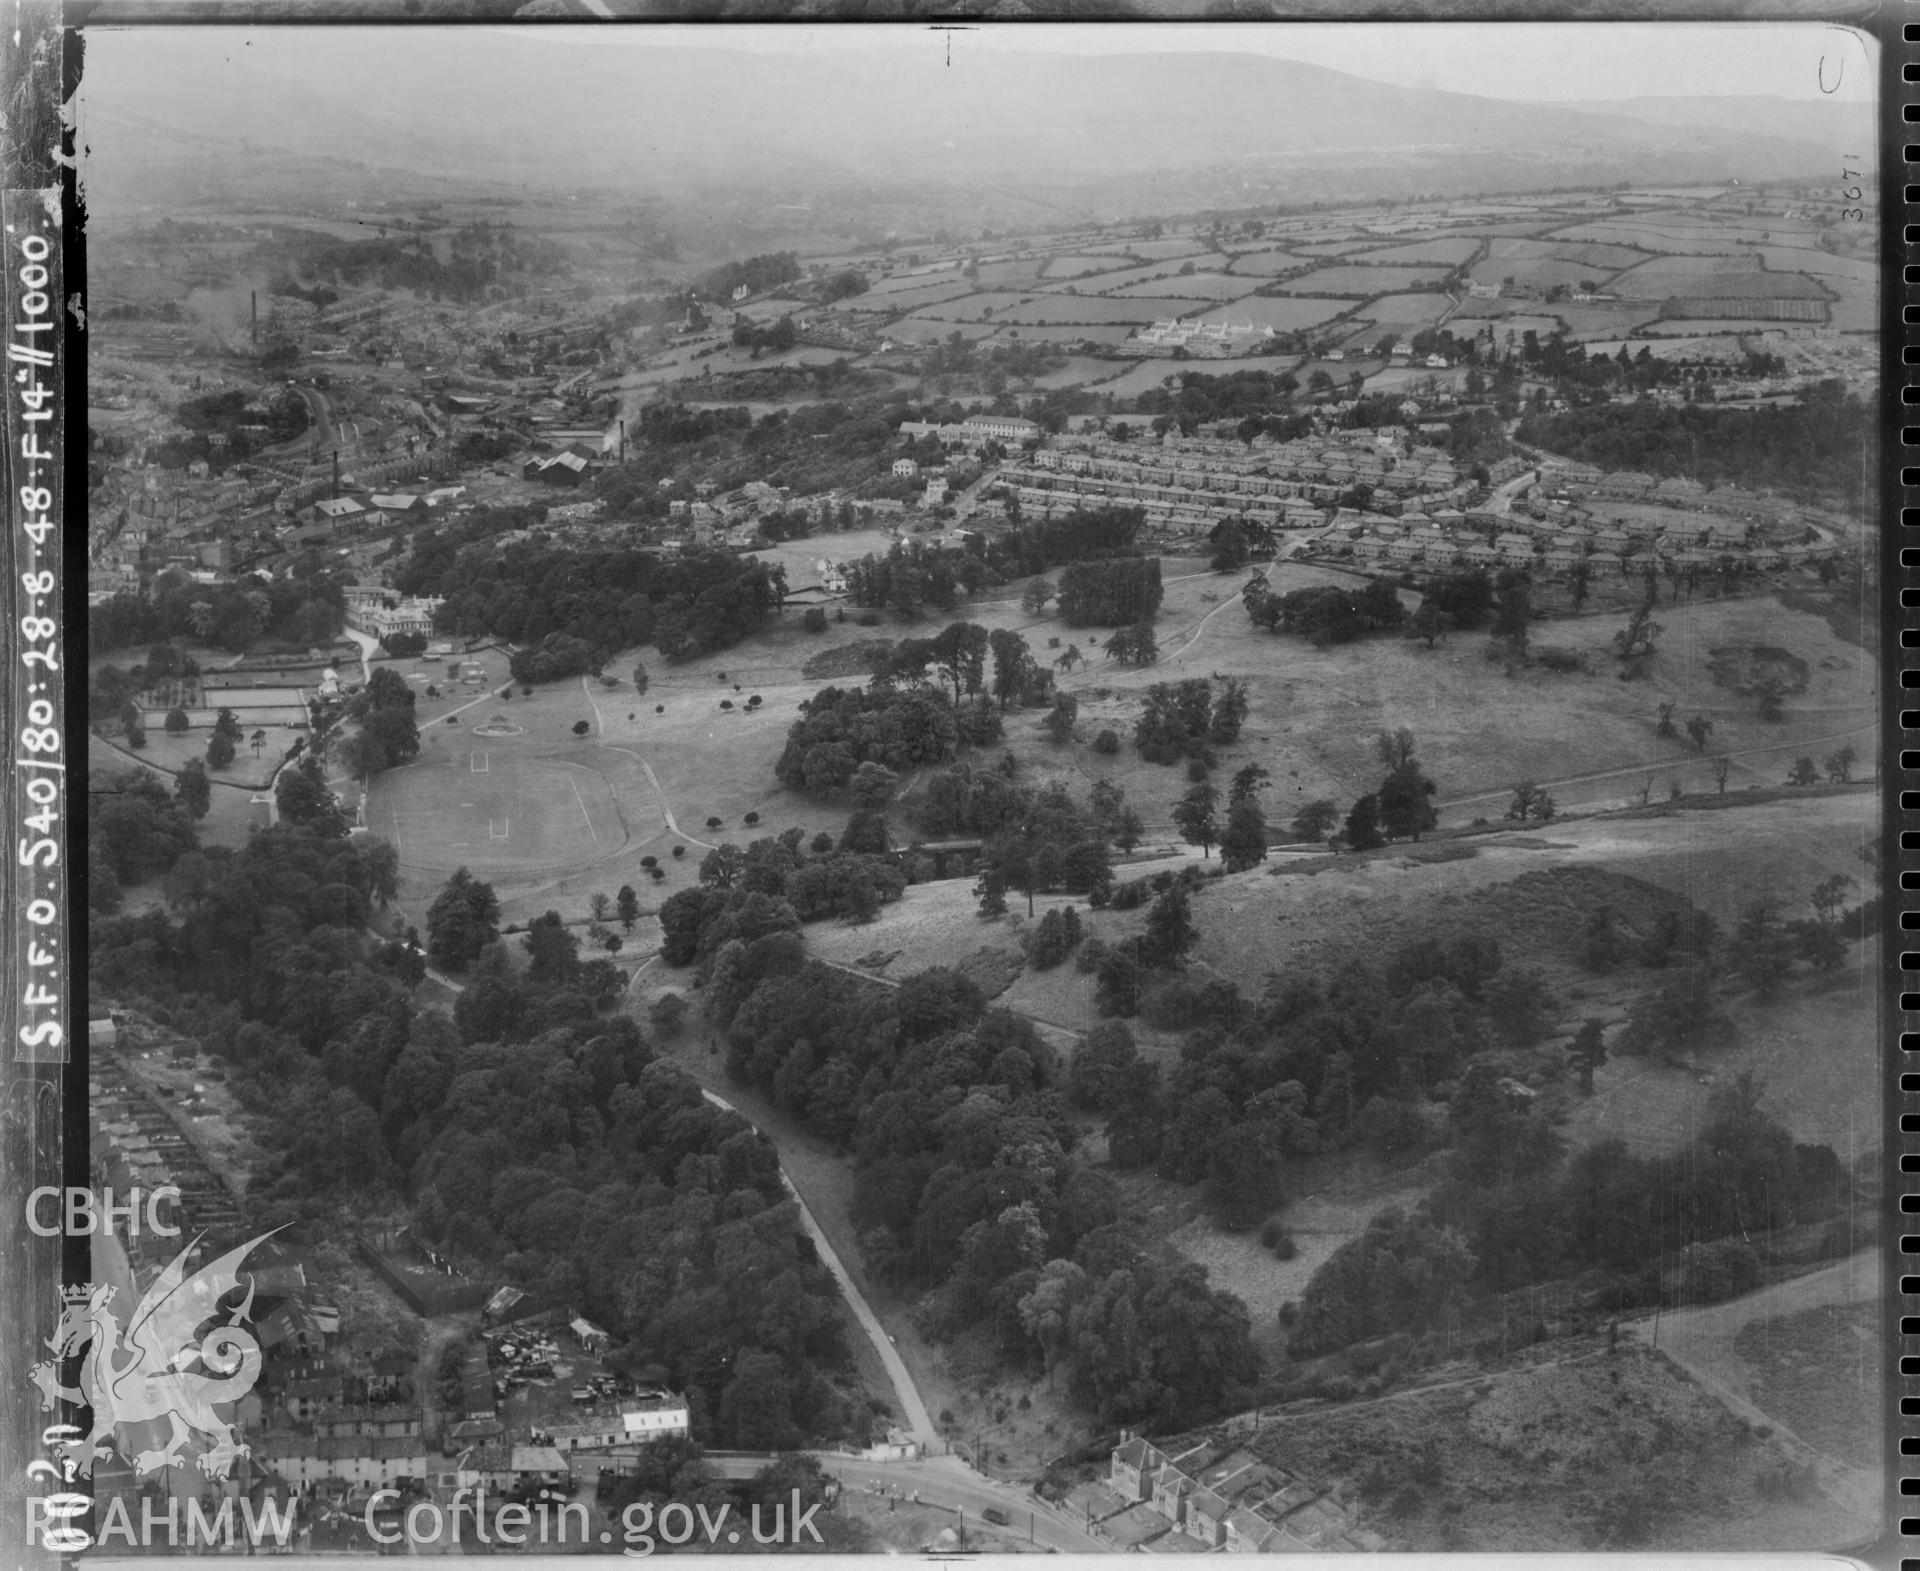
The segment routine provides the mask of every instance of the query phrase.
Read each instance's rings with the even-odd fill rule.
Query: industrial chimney
[[[338,500],[339,495],[339,480],[338,449],[332,451],[332,482],[330,499]]]
[[[258,334],[257,291],[251,291],[250,296],[250,342],[257,346]]]
[[[618,421],[619,431],[618,458],[620,463],[624,465],[626,431],[624,417]]]

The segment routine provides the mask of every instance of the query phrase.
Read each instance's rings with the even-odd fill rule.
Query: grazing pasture
[[[1437,264],[1445,266],[1456,266],[1472,257],[1479,248],[1479,241],[1465,237],[1445,236],[1355,254],[1355,260],[1364,260],[1373,264]]]
[[[1398,326],[1423,327],[1439,321],[1453,304],[1447,295],[1436,293],[1385,294],[1366,303],[1356,315],[1380,324],[1382,328]]]
[[[1484,260],[1473,267],[1469,275],[1474,283],[1503,285],[1510,279],[1516,287],[1538,290],[1548,290],[1560,285],[1575,290],[1584,282],[1601,282],[1604,271],[1578,262],[1544,257],[1523,259],[1510,257]]]
[[[1609,292],[1632,298],[1660,298],[1672,293],[1693,292],[1721,285],[1731,276],[1758,273],[1760,260],[1750,252],[1733,254],[1695,255],[1659,257],[1620,272],[1608,283]]]
[[[922,308],[915,314],[942,320],[979,322],[1017,305],[1030,297],[1024,294],[1001,291],[979,293]]]
[[[977,281],[982,288],[1017,287],[1035,282],[1041,274],[1045,258],[1020,258],[979,264],[977,271]]]
[[[1233,257],[1229,265],[1229,272],[1249,277],[1271,277],[1315,264],[1315,257],[1290,251],[1270,250],[1242,253]]]
[[[1837,298],[1828,307],[1829,324],[1835,329],[1846,332],[1877,332],[1879,320],[1878,283],[1847,279],[1831,278],[1826,281]]]
[[[1241,298],[1252,293],[1259,283],[1257,278],[1240,277],[1218,272],[1197,272],[1190,275],[1179,275],[1147,280],[1112,291],[1115,296],[1133,299],[1151,299],[1182,295],[1228,301]]]
[[[1425,285],[1436,285],[1444,279],[1446,270],[1441,268],[1379,267],[1336,264],[1281,283],[1278,287],[1288,294],[1366,296],[1383,292],[1412,289]]]
[[[1287,299],[1262,296],[1250,296],[1231,304],[1207,311],[1199,320],[1237,323],[1250,322],[1258,326],[1271,326],[1277,331],[1293,331],[1316,326],[1337,316],[1351,307],[1337,300]]]
[[[1154,261],[1099,275],[1084,287],[1090,292],[1115,293],[1141,283],[1179,277],[1183,267],[1191,266],[1196,273],[1219,271],[1230,260],[1223,252],[1206,252],[1175,259]]]
[[[1042,278],[1049,280],[1076,278],[1092,274],[1119,270],[1125,266],[1125,259],[1114,255],[1056,255],[1048,259],[1040,274]]]
[[[1645,252],[1667,255],[1705,255],[1738,253],[1743,247],[1725,231],[1701,231],[1695,234],[1682,235],[1656,226],[1603,220],[1583,223],[1554,231],[1551,238],[1558,240],[1587,240],[1632,247]]]
[[[1565,301],[1555,303],[1555,314],[1563,321],[1570,336],[1583,340],[1596,337],[1621,337],[1630,335],[1657,318],[1658,305],[1652,302],[1634,301],[1583,303]]]
[[[1076,324],[1149,323],[1155,320],[1204,310],[1215,302],[1197,297],[1159,297],[1149,300],[1134,300],[1096,296],[1068,296],[1049,293],[997,312],[1000,321],[1024,324]]]
[[[974,285],[957,277],[952,280],[882,293],[876,290],[835,303],[830,309],[854,312],[880,310],[910,311],[965,297],[975,293]]]
[[[1207,248],[1197,235],[1164,237],[1157,240],[1132,240],[1112,247],[1113,254],[1151,260],[1174,258],[1197,257],[1207,254]],[[1094,248],[1094,254],[1104,254],[1108,248]]]
[[[1779,272],[1794,272],[1824,278],[1838,278],[1871,285],[1877,285],[1880,270],[1872,261],[1860,258],[1836,256],[1819,250],[1768,245],[1757,250],[1768,270]]]
[[[1543,215],[1525,219],[1517,219],[1500,222],[1477,223],[1460,226],[1449,226],[1449,234],[1484,238],[1537,236],[1561,221],[1557,216]]]
[[[1314,256],[1341,256],[1369,249],[1371,242],[1362,239],[1349,237],[1336,240],[1315,240],[1296,242],[1289,242],[1293,249],[1303,254]]]
[[[923,312],[899,320],[887,327],[887,334],[898,342],[923,343],[943,340],[956,331],[968,342],[977,342],[991,337],[999,330],[995,324],[956,320],[931,316]]]
[[[1600,269],[1609,274],[1648,260],[1649,253],[1628,246],[1572,243],[1525,238],[1501,238],[1489,241],[1488,255],[1491,260],[1511,258],[1525,260],[1549,259],[1572,262],[1591,269]]]
[[[966,282],[958,268],[945,268],[935,272],[922,270],[881,279],[871,284],[866,296],[888,296],[898,294],[907,294],[936,285]]]
[[[1161,356],[1141,361],[1115,378],[1102,382],[1099,391],[1113,395],[1117,399],[1132,399],[1143,393],[1156,390],[1183,367]],[[1239,365],[1237,361],[1228,365]]]
[[[1071,356],[1065,367],[1032,379],[1032,385],[1040,390],[1094,384],[1105,384],[1123,368],[1113,361],[1081,356]]]

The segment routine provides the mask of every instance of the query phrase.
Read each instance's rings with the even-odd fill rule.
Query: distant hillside
[[[1631,118],[1647,124],[1763,138],[1788,139],[1825,148],[1837,156],[1844,154],[1867,160],[1869,168],[1876,165],[1878,137],[1875,112],[1871,105],[1844,102],[1791,100],[1771,95],[1653,97],[1540,106],[1577,111],[1584,114]]]

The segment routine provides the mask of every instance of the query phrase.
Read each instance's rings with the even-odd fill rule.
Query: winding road
[[[782,1167],[781,1180],[797,1205],[800,1221],[824,1263],[834,1277],[855,1316],[879,1355],[916,1441],[926,1447],[938,1438],[927,1410],[900,1355],[824,1233]],[[745,1115],[719,1094],[702,1087],[702,1096],[711,1104],[744,1119]]]

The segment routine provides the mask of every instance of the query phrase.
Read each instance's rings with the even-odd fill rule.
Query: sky
[[[594,46],[656,47],[669,42],[770,52],[888,46],[921,41],[932,47],[1011,49],[1039,52],[1249,52],[1308,62],[1379,82],[1532,102],[1569,102],[1650,96],[1769,95],[1812,101],[1828,95],[1850,103],[1872,103],[1876,96],[1876,42],[1867,35],[1828,23],[1787,22],[1699,24],[1610,22],[1582,24],[1363,24],[1033,24],[929,28],[915,25],[679,27],[594,32]],[[573,39],[520,28],[518,35],[556,47],[570,47]]]
[[[1760,23],[1306,23],[994,24],[933,27],[917,24],[560,26],[486,29],[507,36],[515,48],[641,50],[673,45],[793,53],[902,46],[1068,53],[1251,52],[1302,61],[1388,84],[1534,102],[1571,102],[1652,96],[1767,95],[1810,101],[1826,96],[1857,105],[1876,100],[1875,42],[1869,36],[1833,24],[1777,21]],[[230,55],[248,35],[259,45],[255,58],[295,62],[300,69],[360,69],[368,34],[352,27],[173,30],[171,48]],[[389,67],[415,54],[431,59],[432,29],[376,29]],[[98,29],[89,34],[89,56],[124,63],[142,47],[143,30]]]

